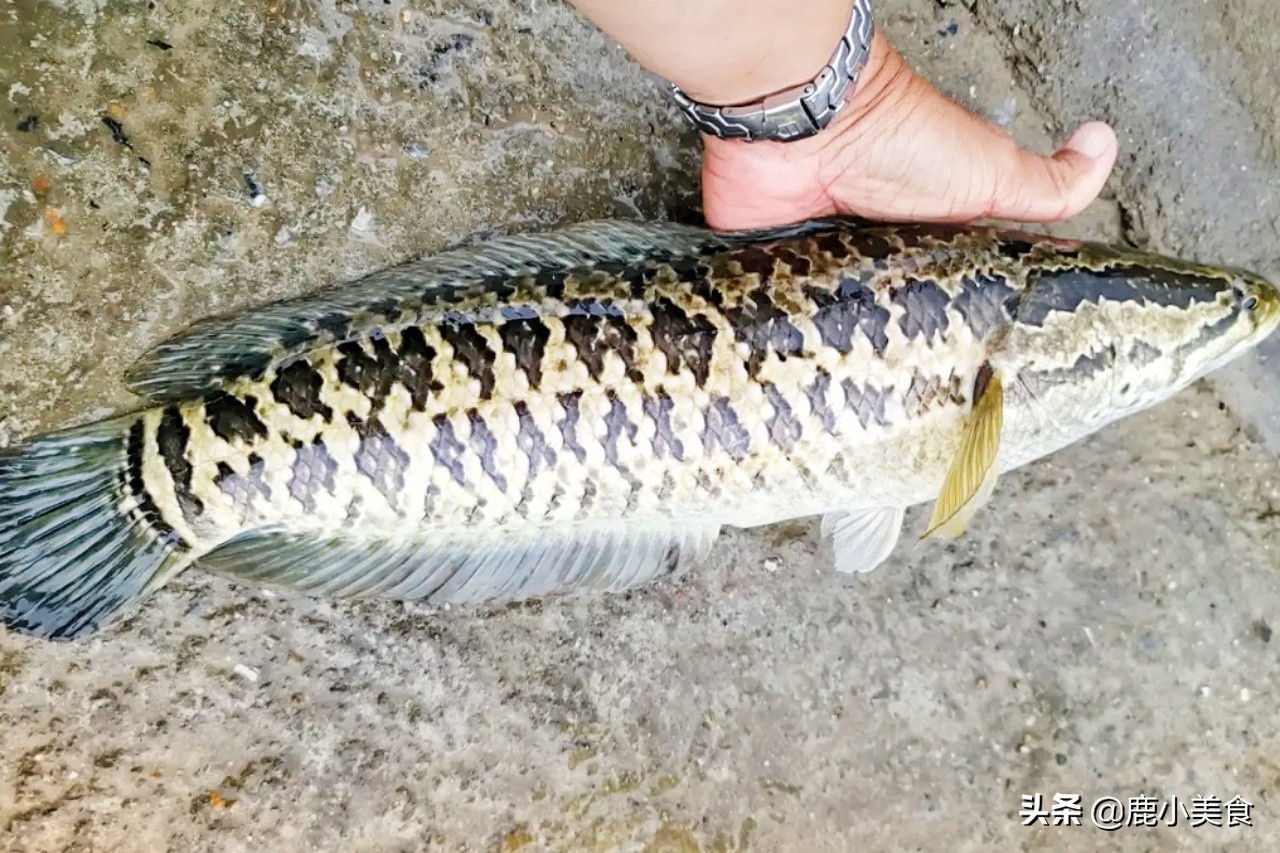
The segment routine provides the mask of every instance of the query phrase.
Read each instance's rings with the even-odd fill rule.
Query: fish
[[[1257,274],[1125,248],[980,225],[887,224],[836,216],[773,229],[727,232],[668,222],[598,221],[475,241],[300,296],[199,321],[138,358],[124,380],[143,400],[134,411],[32,437],[0,453],[0,621],[15,634],[72,642],[116,624],[191,565],[245,583],[318,597],[479,604],[630,590],[664,579],[674,583],[709,555],[721,531],[819,516],[824,558],[840,573],[871,572],[896,552],[910,507],[934,503],[921,540],[962,536],[1003,474],[1060,450],[1135,412],[1154,406],[1258,344],[1280,324],[1280,294]]]

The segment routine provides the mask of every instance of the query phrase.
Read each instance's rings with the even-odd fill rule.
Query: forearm
[[[638,63],[684,90],[689,96],[704,103],[730,105],[744,103],[811,80],[829,60],[850,20],[852,0],[625,0],[570,0],[588,19],[625,48]]]

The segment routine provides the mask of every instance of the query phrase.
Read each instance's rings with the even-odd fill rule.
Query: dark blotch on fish
[[[822,319],[828,327],[827,331],[837,343],[827,344],[835,347],[841,340],[846,323],[859,328],[866,337],[877,355],[883,355],[888,345],[887,330],[891,312],[876,302],[875,293],[860,279],[852,275],[842,275],[836,290],[836,301],[830,304],[840,307],[833,308],[831,314]],[[847,346],[852,346],[851,340]]]
[[[829,232],[816,235],[815,240],[818,249],[828,254],[835,260],[839,261],[849,256],[850,252],[850,247],[842,238],[840,233],[834,232]]]
[[[645,414],[656,424],[652,441],[653,451],[658,458],[674,458],[680,461],[685,460],[683,443],[676,434],[670,418],[674,407],[674,401],[666,391],[660,388],[654,394],[643,396],[643,407]]]
[[[480,386],[479,397],[482,401],[491,398],[497,382],[493,370],[494,354],[474,324],[468,323],[451,324],[443,323],[438,327],[442,337],[453,349],[455,359],[462,362],[471,376],[479,381]]]
[[[174,485],[175,494],[184,517],[190,524],[205,511],[203,504],[192,492],[193,467],[186,457],[186,453],[190,438],[190,430],[177,407],[171,405],[163,411],[156,438],[157,445]]]
[[[471,433],[470,444],[472,450],[480,458],[483,470],[501,491],[505,492],[508,487],[508,481],[499,469],[495,457],[497,446],[496,438],[479,412],[475,408],[468,410],[467,415],[471,425]]]
[[[792,449],[802,436],[802,428],[800,422],[794,417],[791,407],[774,384],[765,384],[763,388],[767,400],[773,412],[767,422],[770,437],[774,445],[785,451]]]
[[[903,306],[904,312],[899,321],[900,328],[907,337],[924,336],[927,340],[940,333],[945,333],[950,325],[947,310],[950,300],[947,293],[935,283],[927,281],[911,281],[894,291],[891,298],[897,304]]]
[[[576,436],[576,430],[580,415],[580,401],[582,394],[581,390],[559,395],[557,399],[564,412],[564,416],[558,423],[564,447],[570,450],[580,463],[585,461],[586,455],[585,449],[579,443]]]
[[[454,481],[466,488],[467,484],[462,458],[465,447],[458,440],[452,423],[447,414],[438,414],[433,419],[436,432],[429,445],[437,462],[448,470]]]
[[[684,262],[673,260],[670,265],[680,280],[689,282],[691,291],[695,295],[714,307],[722,307],[724,300],[723,293],[712,281],[712,269],[705,259],[699,258]]]
[[[534,276],[534,284],[552,299],[560,300],[564,298],[567,272],[560,269],[548,269],[537,272]]]
[[[243,399],[227,394],[222,394],[206,402],[204,407],[207,423],[216,436],[229,443],[237,441],[248,442],[267,436],[267,428],[255,413],[257,401],[255,397],[248,396]]]
[[[1116,352],[1114,345],[1110,345],[1096,353],[1084,354],[1079,356],[1071,369],[1081,376],[1089,377],[1102,372],[1114,364]]]
[[[830,408],[828,401],[828,393],[831,386],[831,375],[824,370],[819,370],[814,380],[806,390],[812,413],[820,422],[827,434],[834,434],[837,422],[836,415]]]
[[[270,500],[271,490],[265,478],[265,464],[262,458],[256,454],[250,454],[248,461],[248,470],[242,475],[225,462],[217,462],[218,473],[214,479],[214,485],[228,497],[244,521],[255,498]]]
[[[712,401],[704,413],[704,426],[703,441],[708,450],[714,450],[717,446],[737,462],[744,459],[750,451],[750,435],[742,426],[733,408],[732,403],[727,397],[719,397]]]
[[[1134,342],[1129,351],[1128,356],[1128,360],[1136,366],[1143,366],[1149,364],[1161,356],[1161,351],[1154,346],[1144,341],[1139,341]]]
[[[651,305],[652,317],[650,331],[654,344],[665,356],[669,374],[676,375],[686,367],[693,373],[698,386],[704,386],[709,378],[713,355],[716,330],[708,318],[701,314],[688,314],[671,300],[661,296]]]
[[[610,390],[607,394],[611,407],[605,416],[606,434],[604,443],[605,455],[609,463],[619,470],[624,470],[627,466],[623,463],[619,454],[619,444],[625,436],[628,443],[634,444],[638,430],[629,418],[625,404]]]
[[[638,300],[646,298],[649,289],[654,268],[645,262],[615,261],[600,261],[592,265],[591,272],[595,275],[610,278],[627,286],[628,291],[631,297]]]
[[[504,346],[514,357],[516,367],[525,373],[530,389],[537,390],[540,386],[542,378],[542,363],[545,353],[545,348],[550,336],[549,328],[540,319],[524,319],[505,322],[497,328]]]
[[[1008,285],[1003,278],[978,273],[964,283],[961,293],[954,299],[954,306],[964,319],[975,336],[982,340],[991,331],[1011,319],[1018,303],[1018,291]]]
[[[556,455],[547,442],[545,436],[538,427],[532,415],[524,401],[516,401],[514,407],[521,426],[517,435],[517,445],[525,454],[528,460],[528,481],[532,482],[543,465],[549,469],[556,463]]]
[[[1217,282],[1193,275],[1157,268],[1120,265],[1106,269],[1098,270],[1078,268],[1045,271],[1038,275],[1022,299],[1018,314],[1019,321],[1042,327],[1053,311],[1074,312],[1085,302],[1135,302],[1186,309],[1195,303],[1214,302],[1221,291],[1230,286],[1226,281]]]
[[[338,346],[339,359],[336,366],[339,379],[345,384],[358,390],[370,400],[373,414],[380,410],[400,372],[400,366],[388,341],[381,336],[370,339],[374,351],[371,357],[357,341],[348,341]]]
[[[599,317],[577,314],[562,318],[566,341],[574,346],[578,357],[586,366],[590,376],[597,381],[602,378],[606,356],[610,353],[617,355],[623,362],[628,379],[633,382],[643,382],[643,376],[638,367],[635,345],[637,338],[635,330],[625,317],[612,315]]]
[[[966,231],[965,226],[940,223],[926,223],[906,226],[896,231],[897,237],[901,240],[903,249],[924,249],[934,253],[942,252],[944,256],[941,260],[951,256],[952,247],[940,247],[936,244],[949,244]],[[885,254],[881,260],[889,256]]]
[[[151,531],[166,544],[185,551],[189,548],[172,526],[164,520],[157,505],[146,487],[143,475],[143,468],[145,453],[145,427],[142,420],[138,420],[130,428],[126,443],[126,483],[128,493],[138,498],[138,510],[142,515]]]
[[[333,313],[321,316],[315,322],[316,329],[330,336],[335,340],[345,338],[351,329],[351,318],[343,314]]]
[[[849,242],[849,247],[863,258],[876,262],[881,262],[899,252],[899,248],[887,235],[870,230],[851,232],[845,235]],[[842,246],[839,254],[832,250],[833,257],[840,259],[848,255],[849,249]]]
[[[317,436],[311,444],[295,443],[295,456],[291,469],[291,475],[287,487],[291,496],[300,502],[307,511],[314,512],[317,508],[316,492],[321,489],[332,495],[336,484],[337,463],[329,453],[321,438]]]
[[[405,484],[405,473],[410,463],[410,458],[389,433],[379,419],[375,417],[355,426],[360,440],[354,459],[357,471],[369,479],[392,507],[397,507]]]
[[[885,414],[885,400],[895,391],[892,386],[882,389],[869,385],[862,388],[847,378],[840,383],[845,395],[847,408],[856,414],[863,429],[868,428],[873,421],[880,426],[888,426]]]
[[[321,402],[321,391],[324,379],[306,359],[298,359],[280,370],[270,386],[274,400],[285,405],[293,415],[304,420],[308,420],[316,415],[327,421],[332,417],[332,409]]]
[[[953,391],[958,394],[958,384],[953,376],[948,379],[916,373],[903,395],[903,408],[911,415],[918,416],[951,399]]]
[[[443,385],[434,378],[433,360],[437,353],[427,342],[421,328],[410,326],[401,331],[401,342],[398,350],[399,362],[398,378],[400,382],[409,393],[413,408],[420,412],[425,410],[431,395],[443,390]]]
[[[791,275],[798,278],[808,277],[811,273],[812,265],[810,259],[791,249],[776,249],[776,260],[784,265]]]
[[[1007,240],[999,243],[998,248],[998,253],[1002,256],[1015,261],[1023,258],[1031,253],[1034,249],[1034,245],[1029,242],[1018,240]]]
[[[767,289],[762,287],[752,290],[746,297],[744,304],[738,307],[724,310],[738,341],[748,344],[750,349],[747,366],[749,374],[756,378],[767,355],[772,352],[783,359],[803,352],[803,335],[790,321],[789,313],[778,307]]]
[[[759,276],[761,286],[769,283],[773,276],[777,262],[773,255],[761,248],[752,246],[744,248],[734,254],[734,258],[740,265],[744,274]]]

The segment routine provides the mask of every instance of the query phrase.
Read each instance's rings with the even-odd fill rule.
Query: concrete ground
[[[135,619],[81,646],[48,645],[0,635],[0,848],[18,850],[527,850],[1274,849],[1279,836],[1280,728],[1276,718],[1280,478],[1265,362],[1250,362],[1006,479],[965,540],[904,547],[875,574],[847,580],[829,570],[812,523],[727,534],[707,565],[684,582],[602,600],[535,604],[491,613],[279,597],[193,571],[156,596]],[[118,376],[141,351],[199,317],[347,279],[479,233],[538,228],[598,216],[695,215],[697,148],[653,81],[560,3],[531,0],[266,0],[260,3],[0,0],[0,443],[134,406]],[[986,1],[883,0],[878,18],[900,51],[948,92],[1045,150],[1074,122],[1099,114],[1120,126],[1125,154],[1103,201],[1057,232],[1131,241],[1277,274],[1277,30],[1264,0]],[[1253,827],[1094,828],[1087,809],[1100,797],[1249,800]],[[1022,795],[1081,794],[1084,826],[1022,827]]]

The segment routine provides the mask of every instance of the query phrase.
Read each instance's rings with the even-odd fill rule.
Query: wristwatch
[[[672,95],[685,114],[700,131],[721,138],[737,138],[749,141],[762,140],[792,141],[813,136],[829,125],[853,91],[859,74],[867,60],[874,31],[870,0],[854,0],[850,23],[829,62],[812,81],[772,95],[751,104],[728,106],[705,105],[694,101],[676,86],[671,86]]]

